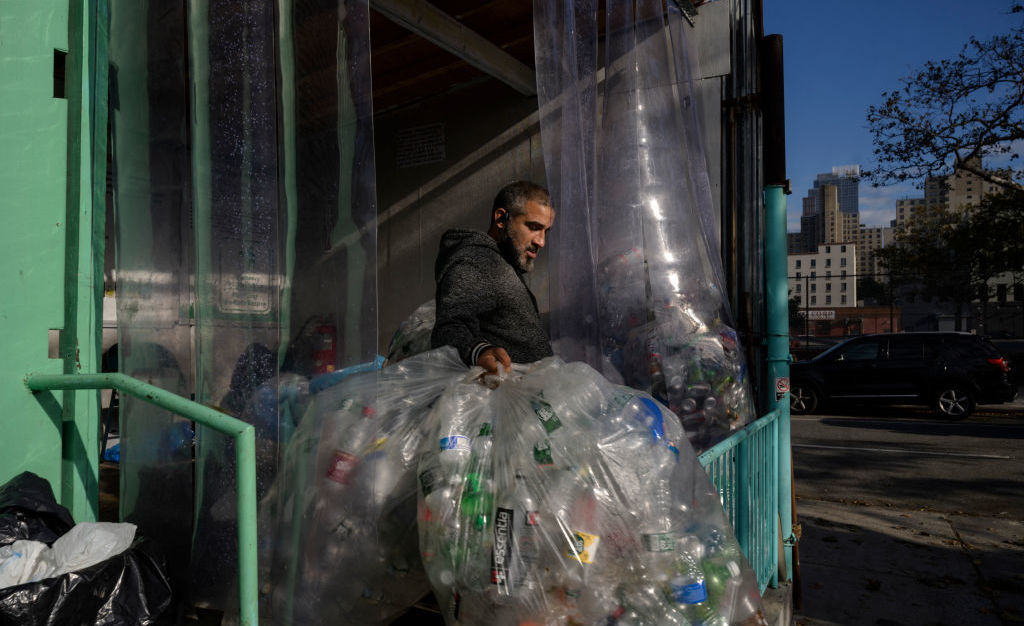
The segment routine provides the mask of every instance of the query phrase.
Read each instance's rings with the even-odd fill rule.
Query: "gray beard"
[[[498,243],[499,249],[506,260],[520,273],[529,273],[534,268],[534,259],[525,258],[525,253],[521,254],[517,251],[511,238],[506,234]]]

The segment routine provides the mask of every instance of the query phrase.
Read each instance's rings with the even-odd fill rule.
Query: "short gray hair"
[[[500,190],[494,200],[491,214],[493,222],[493,213],[499,208],[504,208],[508,211],[510,219],[524,213],[526,202],[533,201],[546,206],[550,206],[550,196],[548,190],[542,186],[529,181],[516,181],[507,185]]]

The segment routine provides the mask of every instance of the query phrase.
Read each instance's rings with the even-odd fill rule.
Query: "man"
[[[442,236],[439,253],[435,264],[437,317],[432,336],[432,346],[453,345],[466,365],[479,365],[492,374],[497,373],[499,363],[508,371],[512,362],[527,363],[552,355],[549,338],[541,323],[535,298],[523,280],[523,275],[530,272],[555,217],[547,190],[531,182],[519,181],[505,186],[494,199],[488,233],[469,230],[449,230]]]

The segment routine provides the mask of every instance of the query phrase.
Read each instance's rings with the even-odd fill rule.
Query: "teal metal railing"
[[[253,426],[213,409],[181,397],[173,393],[123,374],[112,374],[28,375],[25,385],[33,392],[56,390],[116,389],[230,436],[235,439],[238,518],[238,543],[240,623],[244,626],[256,626],[258,622],[257,535],[257,511],[255,462],[255,431]]]
[[[724,510],[733,526],[736,537],[757,577],[761,593],[769,586],[778,586],[779,499],[779,422],[780,412],[776,409],[701,454],[698,458],[720,494]]]

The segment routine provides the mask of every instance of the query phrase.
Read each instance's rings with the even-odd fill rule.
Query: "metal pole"
[[[787,578],[792,575],[792,530],[791,489],[790,408],[788,391],[778,391],[788,388],[789,375],[788,316],[786,265],[786,204],[783,187],[769,184],[765,190],[766,226],[765,267],[769,380],[776,384],[776,401],[773,409],[779,411],[779,439],[778,504],[784,540]]]
[[[257,521],[255,442],[255,427],[230,416],[124,374],[112,373],[108,374],[52,375],[29,374],[24,382],[30,391],[116,389],[235,438],[238,518],[238,544],[240,623],[244,626],[255,626],[258,622],[257,539]]]
[[[791,471],[789,381],[789,351],[786,210],[785,194],[788,188],[785,171],[785,134],[783,60],[783,43],[781,35],[764,36],[760,50],[763,120],[764,124],[765,202],[765,252],[766,326],[769,380],[774,382],[775,392],[774,409],[779,411],[779,425],[778,506],[783,543],[785,547],[785,571],[787,580],[792,580],[794,547]]]

